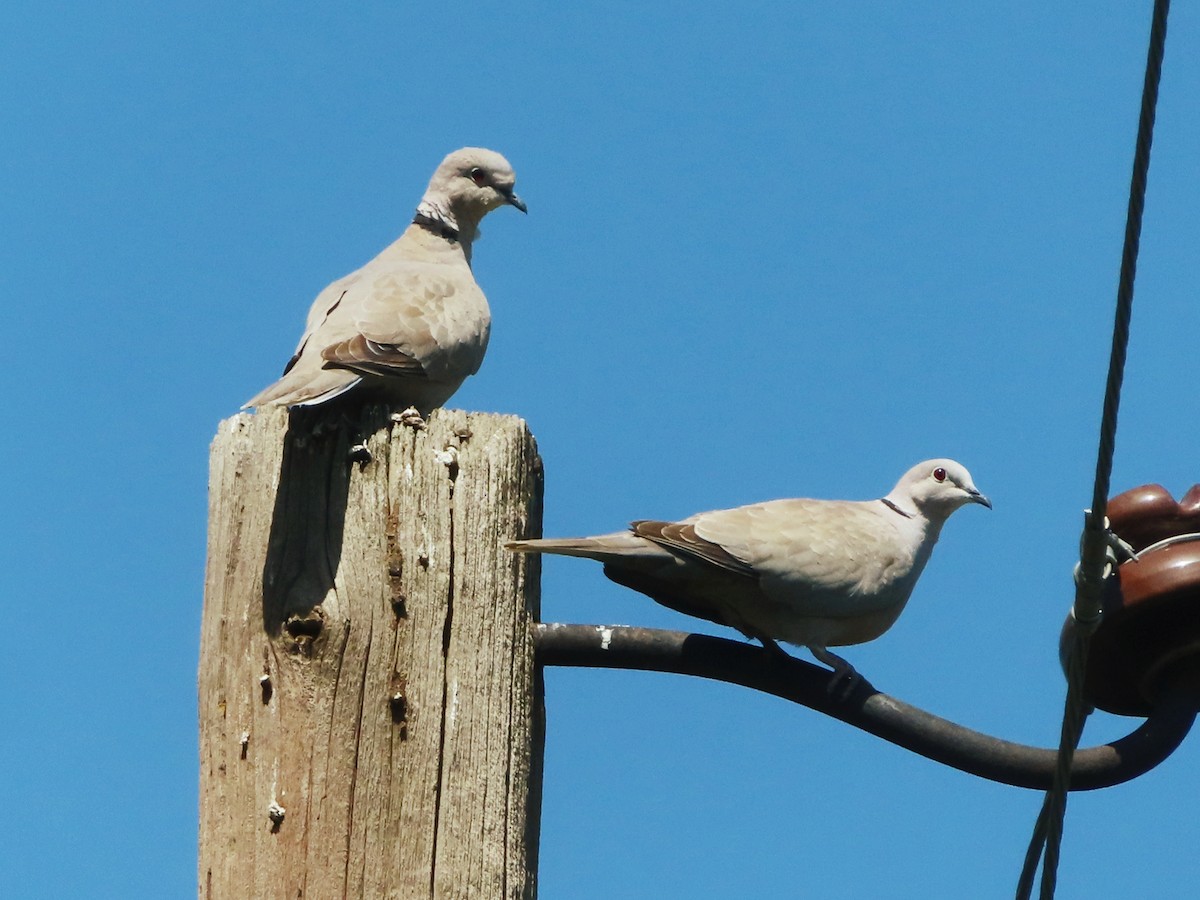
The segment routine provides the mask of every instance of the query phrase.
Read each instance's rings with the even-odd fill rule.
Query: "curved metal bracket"
[[[798,659],[782,659],[750,644],[710,636],[635,627],[542,623],[535,630],[537,661],[542,665],[635,669],[697,676],[741,685],[799,703],[938,762],[987,779],[1019,787],[1044,790],[1052,784],[1057,751],[1008,742],[965,728],[877,691],[865,679],[845,698],[829,691],[830,671]],[[1071,790],[1093,790],[1129,781],[1158,765],[1179,746],[1194,722],[1200,690],[1200,671],[1180,671],[1165,687],[1151,716],[1129,735],[1111,743],[1076,751],[1072,767]]]

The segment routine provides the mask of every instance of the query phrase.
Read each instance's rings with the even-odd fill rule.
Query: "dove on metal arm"
[[[306,406],[320,404],[351,392],[356,401],[379,401],[399,410],[411,406],[424,413],[444,404],[467,377],[478,370],[487,346],[490,328],[490,308],[471,271],[471,250],[481,220],[488,212],[506,204],[525,212],[525,205],[513,190],[516,178],[509,163],[499,154],[482,148],[464,148],[448,155],[436,170],[407,230],[368,264],[323,289],[311,307],[303,335],[281,378],[246,403],[243,408],[273,405]]]
[[[951,513],[970,502],[992,507],[963,466],[950,459],[932,459],[913,466],[884,498],[871,501],[785,499],[698,514],[678,522],[638,520],[626,531],[586,538],[515,541],[505,544],[510,550],[586,557],[603,562],[606,576],[675,610],[734,628],[780,654],[777,640],[804,646],[839,677],[857,675],[851,665],[826,648],[867,642],[881,636],[899,617]]]

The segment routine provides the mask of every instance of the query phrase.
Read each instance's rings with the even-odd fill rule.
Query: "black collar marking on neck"
[[[449,241],[456,242],[459,240],[459,231],[451,227],[441,220],[419,213],[413,217],[413,223],[421,226],[439,235]]]
[[[880,502],[898,514],[906,518],[912,518],[911,514],[906,512],[893,502],[886,498],[881,498]]]

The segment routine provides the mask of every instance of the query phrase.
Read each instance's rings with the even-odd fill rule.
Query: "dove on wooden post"
[[[679,522],[639,520],[627,531],[585,538],[514,541],[506,544],[509,550],[585,557],[601,561],[609,579],[643,593],[669,608],[734,628],[780,654],[777,640],[805,646],[840,677],[856,674],[850,664],[825,648],[866,642],[881,636],[899,617],[950,515],[968,502],[991,506],[962,465],[950,459],[933,459],[910,468],[886,497],[871,501],[786,499],[697,514]]]
[[[424,413],[442,405],[481,364],[489,338],[491,311],[471,272],[471,250],[481,219],[490,211],[507,204],[525,212],[527,207],[514,192],[515,174],[502,155],[482,148],[464,148],[448,155],[437,168],[409,226],[399,238],[365,266],[326,287],[312,304],[303,336],[279,380],[248,401],[243,408],[273,405],[302,406],[318,405],[352,391],[356,401],[381,401],[399,410],[411,406]]]

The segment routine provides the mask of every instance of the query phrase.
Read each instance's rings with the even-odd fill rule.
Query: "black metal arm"
[[[830,671],[800,660],[779,658],[754,645],[710,636],[635,627],[545,623],[536,625],[537,658],[540,665],[636,669],[698,676],[737,684],[804,705],[929,758],[977,776],[1015,786],[1043,790],[1052,784],[1056,751],[1022,745],[981,734],[876,691],[865,679],[846,697],[829,691]],[[1078,750],[1073,758],[1071,790],[1096,790],[1130,780],[1158,765],[1177,748],[1190,729],[1197,714],[1200,672],[1182,671],[1168,680],[1152,715],[1128,736],[1101,746]]]

